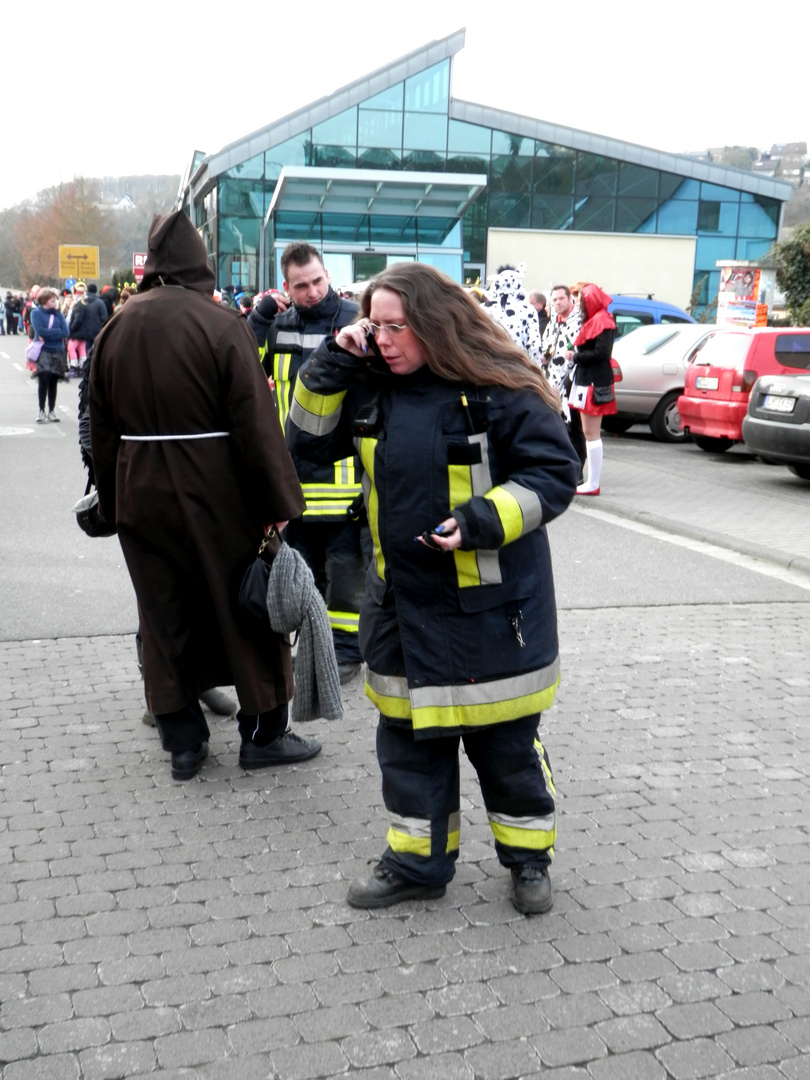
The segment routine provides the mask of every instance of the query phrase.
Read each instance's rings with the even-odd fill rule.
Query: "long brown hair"
[[[407,325],[425,352],[428,367],[438,376],[448,381],[466,383],[478,386],[502,386],[507,388],[533,390],[551,407],[559,412],[559,398],[542,373],[513,341],[502,327],[495,323],[476,301],[448,276],[429,265],[414,262],[395,264],[378,274],[361,296],[361,316],[369,318],[372,295],[377,289],[388,289],[400,297]]]

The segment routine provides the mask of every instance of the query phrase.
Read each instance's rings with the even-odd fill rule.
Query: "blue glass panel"
[[[533,185],[536,193],[559,196],[573,194],[576,152],[564,147],[537,141],[535,145],[535,157],[533,171]]]
[[[432,115],[406,111],[404,117],[403,149],[407,150],[412,149],[420,149],[446,152],[447,138],[447,119],[445,115]]]
[[[735,236],[737,232],[739,205],[736,201],[732,203],[701,199],[698,205],[698,231],[701,235],[709,233],[724,236]]]
[[[311,145],[311,131],[308,130],[294,137],[267,150],[265,156],[265,174],[269,180],[277,180],[284,165],[305,165],[309,164]]]
[[[449,123],[448,136],[448,150],[474,154],[490,154],[491,129],[451,119]]]
[[[274,231],[276,240],[290,240],[299,239],[320,244],[320,233],[321,215],[317,214],[299,212],[281,211],[274,214]]]
[[[490,189],[495,192],[504,191],[518,193],[528,193],[531,189],[531,182],[533,160],[532,156],[492,155],[490,174]]]
[[[389,111],[403,110],[403,103],[404,83],[401,82],[375,95],[360,103],[359,107],[361,111],[367,109],[379,109]]]
[[[696,271],[693,280],[693,292],[697,290],[697,312],[692,311],[694,315],[711,303],[713,305],[718,295],[720,279],[720,270],[712,271]]]
[[[734,189],[703,182],[701,182],[700,199],[716,200],[728,202],[739,202],[739,191]]]
[[[697,232],[698,203],[694,201],[679,201],[676,196],[673,200],[666,202],[659,206],[657,232],[661,234],[686,235],[693,235]]]
[[[324,242],[359,243],[368,244],[369,238],[369,220],[367,215],[326,213],[321,216],[321,221]]]
[[[697,240],[695,262],[696,270],[715,271],[717,260],[731,259],[735,258],[736,243],[734,239],[701,237]]]
[[[667,193],[666,189],[670,187],[673,183],[676,183],[675,189],[669,197],[679,200],[697,200],[700,196],[700,182],[692,179],[687,179],[679,178],[670,174],[662,174],[661,183],[659,194],[663,196]]]
[[[752,203],[743,202],[740,207],[739,234],[746,237],[775,239],[777,230],[778,216],[778,204],[768,200],[763,203],[756,202]]]
[[[492,135],[492,154],[512,156],[522,155],[531,157],[534,152],[534,141],[508,132],[493,130]]]
[[[463,173],[487,176],[489,166],[489,158],[457,153],[447,153],[446,172]]]
[[[417,241],[416,226],[416,218],[387,215],[376,215],[372,214],[370,218],[371,242],[372,246],[388,244],[401,245],[415,245]]]
[[[367,147],[400,149],[402,142],[402,112],[375,110],[364,110],[360,112],[357,138],[359,145]]]
[[[532,202],[532,214],[531,225],[532,229],[563,230],[570,229],[573,224],[573,197],[569,195],[550,195],[535,193]]]
[[[423,112],[447,112],[449,103],[449,83],[450,61],[445,60],[407,79],[405,85],[405,109]]]
[[[655,233],[657,229],[657,212],[653,212],[646,220],[642,222],[636,230],[639,233]]]
[[[256,291],[258,287],[258,257],[254,255],[247,255],[229,252],[219,255],[217,262],[217,282],[219,287],[232,286],[236,289],[244,289],[251,293]]]
[[[322,143],[340,145],[357,145],[357,108],[353,107],[313,127],[312,132],[312,138],[315,143]]]
[[[462,218],[465,255],[466,261],[484,262],[486,257],[488,198],[485,190],[478,197],[473,204],[467,208]]]
[[[461,283],[463,279],[463,261],[461,255],[454,255],[434,253],[420,253],[419,258],[419,262],[432,266],[448,275],[454,281]]]
[[[260,218],[244,218],[224,216],[220,215],[218,222],[218,234],[219,238],[218,249],[220,253],[229,251],[233,252],[254,253],[258,250],[259,244]]]
[[[401,151],[382,148],[359,148],[357,158],[358,168],[371,169],[390,169],[399,170],[401,166]]]
[[[408,152],[403,155],[402,168],[407,171],[444,172],[444,155],[428,150],[417,150]]]
[[[314,166],[323,167],[334,167],[352,168],[356,167],[357,161],[354,147],[348,148],[341,146],[318,145],[313,147],[313,153],[312,162]]]
[[[576,179],[575,193],[580,196],[585,195],[597,197],[602,197],[616,194],[618,171],[618,162],[613,159],[587,153],[579,152],[577,156]]]
[[[585,231],[613,231],[614,225],[615,197],[590,196],[575,200],[574,229]]]
[[[638,197],[656,198],[658,194],[658,182],[659,174],[657,170],[630,163],[622,162],[620,168],[618,193]]]
[[[261,153],[243,162],[224,173],[225,178],[246,179],[256,179],[264,177],[264,154]]]
[[[489,198],[489,227],[520,228],[526,228],[530,227],[531,211],[531,200],[529,194],[497,193],[491,192]]]
[[[264,180],[249,180],[243,181],[224,179],[219,182],[219,213],[249,217],[256,216],[262,219],[264,208]]]
[[[758,260],[763,258],[768,252],[774,243],[772,239],[765,240],[751,239],[737,239],[735,258],[741,260]]]
[[[642,229],[642,227],[650,218],[654,219],[658,201],[654,198],[634,198],[620,196],[617,201],[615,227],[617,232],[630,233],[640,231],[654,231],[654,229]]]
[[[457,228],[458,223],[456,218],[427,217],[418,217],[417,222],[418,244],[422,245],[452,247],[461,247],[460,238]]]

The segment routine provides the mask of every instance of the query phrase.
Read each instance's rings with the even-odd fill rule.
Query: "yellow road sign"
[[[99,278],[99,246],[72,245],[59,245],[59,277],[64,278],[72,277],[77,278]]]

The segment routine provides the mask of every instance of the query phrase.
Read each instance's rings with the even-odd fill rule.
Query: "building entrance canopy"
[[[426,172],[402,172],[355,169],[296,166],[284,166],[278,180],[266,216],[266,221],[277,212],[316,214],[378,215],[388,217],[434,217],[457,220],[487,186],[486,175],[463,175]]]

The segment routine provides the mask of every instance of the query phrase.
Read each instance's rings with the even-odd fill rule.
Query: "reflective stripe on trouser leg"
[[[377,755],[381,770],[384,803],[389,816],[388,846],[382,857],[383,863],[398,876],[429,886],[445,884],[452,879],[458,851],[460,828],[458,737],[452,736],[416,741],[409,727],[392,724],[381,716],[377,731]]]
[[[547,866],[551,862],[556,834],[555,809],[550,767],[545,749],[538,752],[536,740],[539,714],[503,723],[488,729],[466,733],[462,736],[467,756],[477,772],[499,860],[504,866],[511,867],[524,865]]]

